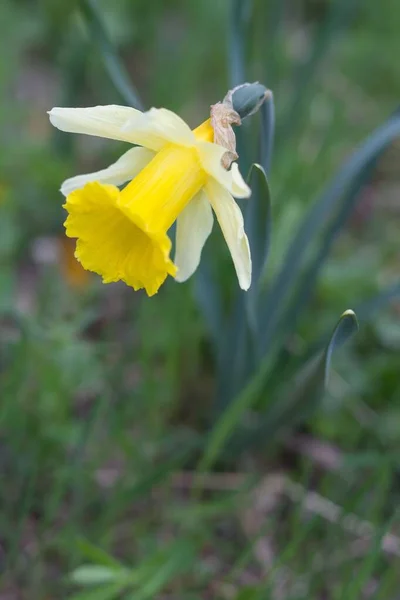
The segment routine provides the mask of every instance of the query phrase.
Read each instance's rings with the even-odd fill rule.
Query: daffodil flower
[[[104,170],[67,179],[60,189],[66,197],[64,208],[69,212],[65,224],[67,237],[78,238],[75,255],[85,269],[99,273],[105,283],[122,280],[136,290],[144,288],[149,296],[154,295],[169,274],[180,282],[187,280],[195,271],[200,261],[201,251],[213,227],[213,210],[218,220],[233,260],[240,287],[247,291],[251,282],[251,257],[241,212],[233,197],[242,198],[250,196],[250,191],[240,174],[235,162],[229,171],[221,164],[227,149],[214,142],[214,132],[210,119],[192,131],[179,116],[163,108],[141,112],[133,108],[112,105],[86,108],[54,108],[49,112],[51,123],[62,131],[84,134],[128,142],[134,145],[113,164]],[[176,251],[173,263],[170,257],[171,243],[167,231],[176,220]],[[129,182],[122,190],[116,187]]]

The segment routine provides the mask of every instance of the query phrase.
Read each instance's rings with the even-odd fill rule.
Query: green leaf
[[[235,596],[235,600],[260,600],[260,598],[265,598],[265,590],[259,587],[251,586],[252,587],[246,586],[240,590],[238,594]]]
[[[80,11],[87,25],[91,37],[93,41],[97,46],[102,56],[104,64],[110,78],[121,97],[127,104],[140,110],[144,110],[136,90],[130,80],[129,76],[116,51],[109,39],[99,14],[98,9],[94,0],[79,0]]]
[[[352,310],[348,310],[343,313],[335,327],[323,352],[319,352],[304,365],[296,377],[284,389],[281,399],[274,403],[269,410],[262,417],[261,423],[257,424],[255,430],[247,432],[235,444],[235,453],[256,443],[271,439],[283,429],[290,428],[307,420],[315,410],[322,399],[328,383],[333,354],[339,348],[359,330],[356,315]],[[259,394],[264,390],[260,389]]]
[[[328,376],[334,350],[342,346],[358,329],[356,314],[349,309],[340,318],[332,334],[324,352],[317,355],[305,365],[294,382],[290,382],[290,388],[285,394],[281,401],[274,403],[267,415],[260,417],[256,429],[248,432],[241,436],[235,444],[235,453],[251,444],[264,440],[275,434],[282,425],[286,425],[301,421],[306,415],[308,416],[323,392]],[[210,470],[243,417],[244,411],[254,405],[264,391],[266,367],[266,362],[249,382],[246,387],[227,408],[212,430],[206,443],[204,452],[199,462],[197,470],[200,473]]]
[[[322,358],[321,368],[323,368],[324,377],[323,380],[324,387],[328,385],[329,372],[331,368],[331,362],[334,351],[343,346],[345,342],[355,334],[358,330],[358,324],[355,312],[351,310],[346,310],[340,318],[333,332]],[[318,372],[316,381],[317,387],[322,387],[318,384],[322,376]]]
[[[396,283],[379,292],[379,293],[372,297],[359,304],[356,310],[359,320],[369,320],[374,313],[379,310],[385,307],[389,303],[396,298],[400,297],[400,283],[396,282]]]
[[[270,247],[271,229],[271,198],[269,186],[265,171],[261,165],[255,163],[251,166],[247,181],[253,193],[248,201],[245,217],[245,228],[249,239],[252,258],[252,283],[250,292],[257,287],[258,282],[265,265]]]
[[[342,196],[362,173],[366,165],[387,148],[390,143],[400,135],[400,117],[396,115],[392,117],[370,135],[361,147],[356,150],[343,166],[317,202],[309,210],[299,228],[286,254],[282,268],[266,294],[260,312],[260,319],[263,336],[262,349],[266,351],[280,323],[280,316],[284,311],[286,297],[300,273],[306,251],[311,241],[315,238],[315,234],[320,228],[336,206]]]
[[[385,535],[388,534],[397,517],[395,512],[389,520],[382,526],[377,529],[372,540],[371,546],[366,554],[362,564],[349,578],[349,582],[342,591],[343,597],[349,600],[359,600],[360,596],[362,597],[363,590],[367,584],[371,579],[374,570],[382,558],[382,541]]]
[[[384,308],[387,304],[400,297],[400,283],[395,283],[368,299],[362,302],[356,306],[355,311],[359,322],[369,321],[374,314],[376,312]],[[325,334],[312,344],[304,354],[309,357],[313,355],[324,346],[325,341],[329,336]]]
[[[112,556],[107,553],[103,550],[92,544],[87,540],[83,538],[78,539],[76,544],[77,548],[84,557],[94,563],[110,568],[114,570],[123,568],[123,565]]]
[[[250,352],[249,339],[246,320],[245,316],[246,312],[246,307],[247,293],[237,289],[232,313],[230,316],[225,334],[221,339],[220,343],[221,349],[221,360],[219,364],[217,384],[217,392],[215,416],[219,417],[221,413],[225,410],[238,390],[242,388],[249,366]]]
[[[378,152],[368,161],[364,165],[352,182],[341,203],[338,212],[328,227],[322,238],[320,246],[305,272],[302,276],[300,284],[287,309],[282,316],[281,321],[281,332],[290,332],[294,330],[298,318],[307,303],[310,299],[314,290],[319,272],[329,255],[333,245],[336,239],[354,210],[356,204],[360,197],[360,192],[372,176],[373,171],[379,158],[383,154],[384,149]],[[392,117],[397,117],[395,113]]]
[[[176,576],[192,569],[195,559],[194,545],[186,540],[182,540],[175,543],[152,556],[148,560],[138,567],[141,574],[141,583],[137,590],[128,596],[129,600],[148,600],[158,597],[158,593]]]
[[[221,360],[219,364],[219,372],[217,390],[216,412],[217,416],[225,409],[235,395],[243,386],[254,365],[254,358],[259,352],[257,316],[258,288],[258,283],[267,259],[270,244],[271,222],[271,203],[269,187],[265,172],[261,165],[255,163],[251,166],[247,180],[252,190],[252,195],[248,202],[245,217],[245,227],[249,240],[252,257],[252,284],[248,292],[238,291],[235,298],[233,312],[229,320],[226,332],[222,337],[219,332],[219,341]],[[246,314],[252,338],[251,340],[246,327],[245,314]],[[211,301],[211,294],[203,300]],[[209,312],[213,311],[210,306]]]
[[[229,57],[230,79],[231,87],[242,84],[246,81],[245,70],[245,61],[244,54],[245,34],[246,24],[251,6],[250,0],[231,0],[231,7],[229,29]]]
[[[258,355],[259,350],[258,337],[259,330],[257,321],[259,293],[259,283],[260,277],[265,267],[270,246],[271,232],[271,200],[268,182],[265,172],[261,165],[254,163],[251,167],[247,180],[252,190],[252,195],[248,202],[247,209],[245,215],[245,229],[248,236],[251,251],[252,261],[252,284],[246,295],[246,307],[249,326],[253,336],[253,342],[256,346],[255,350]],[[243,318],[240,314],[238,318]]]
[[[127,570],[123,569],[117,569],[102,565],[82,565],[73,571],[70,575],[70,580],[75,584],[87,586],[115,582],[122,579],[126,580]]]
[[[261,121],[260,136],[260,160],[266,174],[269,174],[272,158],[275,128],[275,112],[273,95],[271,91],[260,108]]]
[[[315,34],[314,39],[311,44],[310,54],[306,60],[298,66],[296,65],[293,77],[293,91],[290,96],[291,100],[290,104],[287,110],[287,114],[282,130],[278,136],[278,140],[287,140],[293,133],[304,119],[304,111],[312,94],[314,93],[313,87],[310,85],[330,47],[331,42],[338,35],[339,31],[350,25],[352,19],[355,15],[357,11],[359,0],[351,2],[347,0],[333,0],[329,5],[328,13],[323,23],[318,25],[315,29]]]
[[[196,272],[194,280],[195,284],[195,294],[197,302],[202,313],[212,341],[217,362],[221,360],[222,342],[224,338],[225,322],[225,317],[222,306],[221,290],[218,286],[211,268],[211,258],[208,254],[207,249],[205,249],[199,266]]]

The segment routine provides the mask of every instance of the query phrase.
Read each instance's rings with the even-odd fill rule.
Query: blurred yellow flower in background
[[[241,288],[247,291],[251,282],[251,257],[241,212],[233,197],[243,198],[250,196],[250,190],[242,178],[235,162],[229,171],[222,165],[227,149],[214,142],[214,132],[210,119],[192,131],[181,118],[169,110],[153,108],[145,113],[132,108],[112,105],[87,108],[54,108],[49,112],[51,123],[62,131],[91,135],[128,142],[138,146],[130,149],[108,168],[97,172],[70,178],[62,184],[61,191],[67,197],[64,206],[69,213],[65,224],[67,236],[78,239],[75,255],[85,269],[99,273],[105,283],[122,280],[136,290],[144,288],[149,296],[155,294],[169,274],[181,282],[187,280],[195,271],[200,261],[201,251],[212,229],[214,210],[231,254]],[[171,243],[167,231],[177,220],[175,262],[170,259]],[[116,187],[129,182],[123,190]]]
[[[60,257],[60,262],[62,274],[65,280],[71,288],[79,289],[84,288],[89,282],[90,275],[75,258],[74,253],[74,245],[73,240],[69,239],[64,236],[58,238]]]

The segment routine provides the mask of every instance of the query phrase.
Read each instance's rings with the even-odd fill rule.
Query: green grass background
[[[399,143],[393,143],[380,159],[351,216],[326,260],[305,310],[284,340],[255,407],[245,409],[238,420],[245,425],[267,416],[268,434],[236,439],[219,449],[211,464],[196,477],[209,444],[209,431],[227,417],[215,401],[218,384],[212,338],[198,303],[194,280],[180,286],[170,280],[152,300],[119,284],[103,286],[95,275],[75,286],[66,272],[62,250],[64,212],[59,187],[64,177],[106,166],[123,151],[123,144],[64,135],[50,128],[46,112],[53,106],[82,106],[125,102],[112,83],[80,2],[60,0],[1,0],[0,11],[0,600],[67,598],[83,600],[129,599],[344,600],[364,599],[395,600],[399,594],[400,523],[398,518],[400,425],[400,306],[395,298],[360,320],[360,332],[334,359],[327,391],[311,412],[299,403],[277,430],[267,408],[279,407],[300,385],[297,375],[319,338],[332,329],[340,314],[399,281]],[[205,119],[210,105],[222,99],[245,62],[245,79],[258,80],[273,90],[277,117],[275,146],[269,178],[272,198],[272,242],[263,284],[267,290],[302,217],[352,150],[397,108],[400,95],[399,31],[400,5],[396,0],[349,2],[314,0],[231,2],[227,0],[98,1],[95,5],[113,46],[146,107],[165,106],[180,113],[193,127]],[[235,285],[232,266],[216,227],[209,244],[217,256],[219,289],[227,307]],[[247,129],[248,139],[256,140],[259,124],[256,116]],[[214,330],[217,338],[230,332]]]

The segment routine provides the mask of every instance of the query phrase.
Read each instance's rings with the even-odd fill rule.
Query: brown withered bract
[[[228,150],[223,157],[222,162],[223,166],[228,170],[231,164],[231,163],[237,159],[238,155],[236,152],[236,138],[231,124],[241,125],[241,120],[239,115],[232,107],[229,103],[219,102],[216,104],[211,106],[211,124],[214,130],[214,142],[224,147]]]

